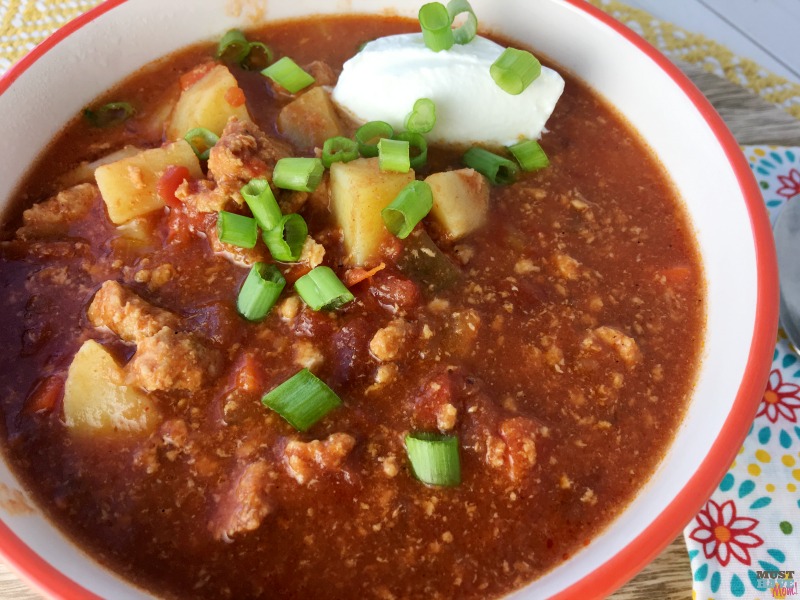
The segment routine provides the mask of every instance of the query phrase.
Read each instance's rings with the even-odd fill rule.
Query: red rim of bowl
[[[745,372],[730,413],[704,461],[689,481],[656,520],[616,555],[556,596],[560,598],[585,598],[606,596],[627,582],[670,543],[701,508],[729,467],[749,429],[769,374],[778,323],[778,273],[771,228],[758,185],[738,144],[720,117],[705,97],[684,74],[653,46],[625,26],[583,0],[563,0],[578,10],[601,22],[632,43],[668,75],[690,100],[708,124],[724,151],[737,177],[751,221],[757,261],[757,297],[754,329]],[[5,561],[50,597],[94,599],[98,597],[70,579],[39,556],[0,521],[0,551]],[[71,34],[110,10],[129,0],[107,0],[101,4],[64,25],[10,68],[0,80],[0,94],[4,93],[14,81],[40,58]]]

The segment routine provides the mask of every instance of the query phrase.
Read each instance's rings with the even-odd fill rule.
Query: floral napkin
[[[800,598],[800,433],[800,360],[781,331],[777,339],[769,381],[752,426],[735,461],[709,500],[684,531],[693,574],[693,600]],[[758,181],[772,222],[787,202],[800,202],[800,148],[744,146],[743,150]]]

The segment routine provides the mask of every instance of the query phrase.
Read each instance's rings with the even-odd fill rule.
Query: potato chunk
[[[486,221],[488,213],[490,188],[487,180],[475,170],[466,168],[458,170],[436,173],[424,179],[431,187],[433,198],[432,216],[443,228],[450,239],[458,239],[480,228]]]
[[[135,155],[109,164],[99,166],[95,171],[95,177],[112,222],[118,225],[164,207],[164,202],[157,192],[157,182],[168,166],[186,166],[192,178],[201,178],[203,174],[198,159],[187,142],[181,140],[159,148],[142,151]]]
[[[93,181],[96,169],[100,166],[133,156],[141,152],[142,150],[132,145],[127,145],[122,148],[95,160],[91,162],[83,162],[59,178],[59,184],[66,186],[73,186],[79,184]]]
[[[285,106],[281,111],[278,117],[278,125],[281,132],[298,148],[310,150],[316,147],[322,147],[327,138],[343,135],[342,128],[333,104],[327,92],[319,87],[315,87],[300,96]]]
[[[230,117],[236,117],[241,121],[251,121],[245,104],[234,106],[229,103],[229,98],[236,98],[239,94],[229,94],[230,88],[238,88],[237,82],[226,66],[218,65],[212,68],[191,86],[183,91],[172,113],[167,129],[167,138],[171,140],[181,140],[191,128],[204,127],[220,137]]]
[[[111,435],[123,433],[149,433],[160,420],[155,406],[147,396],[134,388],[122,384],[122,371],[112,356],[97,342],[89,340],[84,343],[76,354],[69,368],[65,385],[63,406],[66,425],[76,434],[98,434]]]
[[[331,202],[335,219],[342,229],[345,248],[348,254],[347,261],[350,266],[361,266],[378,262],[381,243],[391,235],[385,227],[380,213],[415,176],[413,169],[406,173],[382,172],[379,167],[378,158],[356,159],[347,163],[338,162],[331,165],[330,176]]]

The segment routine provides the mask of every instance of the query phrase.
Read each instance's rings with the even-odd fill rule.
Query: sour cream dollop
[[[445,51],[435,52],[426,47],[421,33],[382,37],[367,43],[361,51],[345,63],[332,95],[336,103],[361,121],[383,120],[400,131],[416,100],[425,97],[435,102],[437,115],[435,127],[426,137],[429,142],[437,143],[510,145],[524,138],[539,139],[564,87],[564,81],[558,73],[543,66],[541,75],[519,95],[511,95],[501,89],[490,76],[490,67],[503,51],[503,47],[479,35],[466,45],[457,44]]]

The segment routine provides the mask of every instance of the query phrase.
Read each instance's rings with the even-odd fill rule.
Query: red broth
[[[245,322],[236,312],[237,291],[250,269],[209,244],[217,214],[177,206],[154,211],[141,221],[142,239],[126,237],[112,224],[92,177],[83,192],[86,211],[76,218],[21,213],[66,188],[65,173],[129,144],[151,149],[164,143],[158,116],[191,80],[193,68],[214,59],[214,46],[190,48],[136,74],[97,102],[127,100],[138,112],[125,124],[99,129],[76,117],[36,164],[4,220],[0,248],[0,379],[6,455],[48,515],[95,558],[136,583],[165,597],[220,598],[481,598],[498,596],[524,586],[579,551],[623,510],[654,471],[680,422],[694,381],[704,326],[704,289],[698,254],[683,207],[658,164],[626,122],[579,81],[566,74],[566,89],[541,141],[552,164],[507,186],[492,186],[487,225],[453,242],[429,216],[416,231],[428,233],[455,275],[448,287],[406,263],[411,240],[383,247],[383,269],[351,287],[355,300],[333,312],[314,312],[296,297],[290,284],[308,268],[279,264],[289,282],[274,310],[260,323]],[[145,434],[75,433],[64,417],[64,386],[72,359],[85,340],[97,340],[154,406],[154,424]],[[363,41],[416,28],[416,23],[385,17],[351,17],[282,22],[247,34],[303,65],[323,60],[335,75]],[[341,405],[302,434],[262,404],[260,397],[306,365],[342,399]],[[409,431],[438,431],[458,437],[462,483],[455,487],[427,487],[413,476],[403,441]],[[327,172],[320,190],[309,196],[278,192],[283,211],[297,210],[307,221],[310,235],[326,249],[323,262],[344,279],[364,276],[347,265],[341,235],[329,209]],[[260,74],[231,66],[257,128],[291,155],[311,155],[289,144],[276,127],[277,113],[294,98],[269,86]],[[429,163],[416,176],[462,167],[458,150],[431,147]],[[146,344],[159,364],[131,373]],[[270,257],[260,242],[252,252],[232,251],[244,262]],[[204,175],[192,190],[220,184]],[[138,307],[139,322],[119,324]],[[146,328],[166,326],[163,340]],[[187,354],[175,345],[177,338],[193,349]],[[64,201],[76,206],[74,189]]]

